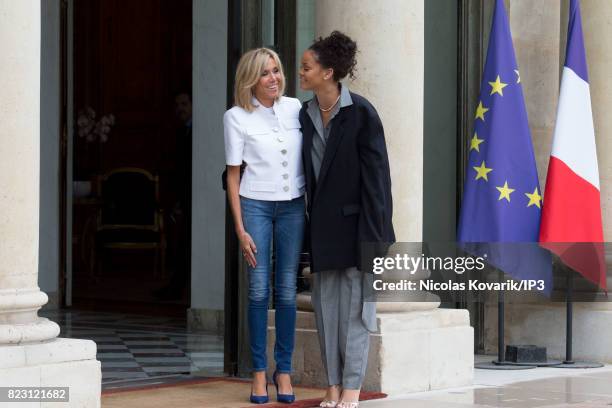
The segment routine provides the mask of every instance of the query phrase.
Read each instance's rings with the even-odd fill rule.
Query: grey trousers
[[[318,333],[323,363],[327,374],[328,385],[340,385],[344,388],[351,389],[360,389],[364,378],[367,365],[369,346],[369,331],[376,331],[376,312],[375,303],[363,303],[363,284],[367,279],[364,274],[356,268],[343,269],[313,273],[312,301]]]

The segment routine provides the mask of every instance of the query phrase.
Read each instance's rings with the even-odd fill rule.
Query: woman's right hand
[[[257,263],[255,255],[257,253],[257,249],[251,236],[245,231],[239,234],[240,247],[244,257],[251,268],[256,268]]]
[[[230,205],[235,226],[235,230],[240,243],[240,248],[249,266],[254,268],[257,264],[255,254],[257,253],[257,249],[251,236],[245,230],[243,225],[241,208],[240,207],[240,198],[239,194],[240,184],[240,170],[241,166],[235,166],[227,165],[227,192]]]

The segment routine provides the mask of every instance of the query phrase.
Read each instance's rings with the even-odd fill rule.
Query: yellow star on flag
[[[517,76],[517,80],[516,82],[517,84],[521,83],[521,79],[519,70],[516,70],[515,68],[514,72],[515,72]]]
[[[509,203],[510,201],[510,194],[516,190],[514,189],[509,188],[507,181],[505,181],[505,183],[503,187],[501,187],[497,186],[496,188],[500,191],[500,195],[498,199],[498,201],[503,199],[505,198]]]
[[[484,115],[489,109],[484,107],[482,104],[482,101],[480,101],[478,106],[477,108],[476,115],[475,119],[479,119],[479,118],[484,121]]]
[[[539,208],[541,208],[541,202],[542,198],[539,194],[538,191],[538,190],[537,186],[532,194],[526,193],[524,194],[529,198],[529,202],[527,206],[528,207],[535,205]]]
[[[475,180],[477,180],[481,178],[485,180],[486,181],[488,181],[488,173],[492,171],[494,169],[490,168],[487,168],[484,160],[481,165],[482,166],[474,166],[473,168],[477,173]]]
[[[509,85],[508,84],[501,82],[500,76],[498,75],[495,82],[489,82],[492,88],[490,95],[497,93],[503,96],[503,88],[504,88]]]
[[[478,139],[478,136],[476,132],[475,132],[473,137],[471,140],[471,144],[470,151],[472,150],[476,150],[478,153],[479,151],[479,145],[484,142],[484,139]]]

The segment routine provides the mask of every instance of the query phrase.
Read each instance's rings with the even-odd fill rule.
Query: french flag
[[[540,229],[540,244],[559,256],[564,263],[606,291],[606,273],[600,200],[600,188],[592,110],[585,49],[582,30],[579,0],[571,0],[566,56],[562,77],[556,124],[545,189]]]

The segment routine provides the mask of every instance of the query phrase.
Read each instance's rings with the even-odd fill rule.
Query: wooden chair
[[[103,251],[155,251],[154,275],[165,277],[166,238],[164,229],[163,212],[159,203],[159,177],[143,169],[131,167],[123,167],[112,170],[98,178],[98,192],[101,202],[97,218],[96,234],[97,262],[98,276],[102,271],[102,257]]]

